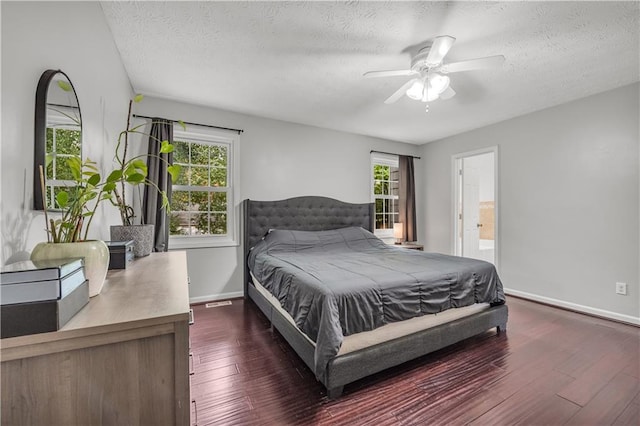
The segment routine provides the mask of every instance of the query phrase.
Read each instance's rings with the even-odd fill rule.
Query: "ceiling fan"
[[[418,53],[412,58],[410,69],[404,70],[372,71],[367,72],[362,76],[369,78],[400,76],[414,76],[383,102],[387,104],[395,103],[405,93],[409,98],[427,103],[439,99],[447,100],[453,97],[457,93],[450,87],[450,79],[446,74],[481,69],[491,69],[499,67],[505,60],[504,56],[499,55],[449,63],[443,63],[444,58],[451,48],[456,39],[447,35],[435,37],[433,43],[420,49]]]

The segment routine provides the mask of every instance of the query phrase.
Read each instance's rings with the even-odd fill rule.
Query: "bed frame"
[[[244,247],[244,295],[255,303],[301,358],[314,373],[314,346],[259,292],[251,282],[247,264],[248,251],[272,229],[308,230],[315,231],[341,228],[351,226],[359,226],[373,232],[374,226],[374,203],[352,204],[325,197],[306,196],[276,201],[266,201],[244,200],[242,204]],[[342,393],[344,385],[378,372],[443,348],[496,327],[498,333],[506,328],[508,310],[506,305],[492,307],[484,311],[399,338],[336,357],[330,361],[323,380],[329,399],[338,398]]]

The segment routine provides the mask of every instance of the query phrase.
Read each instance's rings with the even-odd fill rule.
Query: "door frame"
[[[454,255],[460,255],[462,248],[458,238],[459,228],[459,216],[461,212],[458,209],[458,200],[461,195],[460,186],[461,183],[459,171],[459,165],[462,159],[475,156],[489,153],[493,153],[494,157],[494,239],[495,243],[494,254],[494,264],[497,269],[500,257],[499,218],[500,216],[498,168],[499,170],[499,151],[497,145],[470,151],[468,151],[452,155],[451,166],[452,185],[451,216],[453,222],[451,238],[452,238],[452,249]]]

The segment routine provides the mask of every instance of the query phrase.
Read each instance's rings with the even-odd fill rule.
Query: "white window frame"
[[[189,141],[200,143],[222,144],[227,146],[228,159],[227,164],[227,235],[169,235],[169,249],[176,249],[239,246],[239,202],[240,198],[239,189],[239,151],[240,137],[239,133],[189,124],[186,131],[174,125],[174,141]],[[188,187],[173,184],[172,188],[176,190]]]
[[[371,152],[370,179],[370,189],[371,201],[375,204],[376,198],[387,198],[385,197],[377,197],[374,193],[375,181],[374,170],[374,165],[383,165],[399,168],[399,157],[395,155]],[[374,229],[374,234],[380,238],[384,239],[393,238],[393,229]],[[375,215],[374,217],[374,228],[375,226]],[[375,205],[374,206],[374,216],[375,214]]]

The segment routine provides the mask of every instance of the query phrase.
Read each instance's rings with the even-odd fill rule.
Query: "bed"
[[[245,296],[252,300],[324,385],[329,398],[339,398],[346,384],[497,327],[498,332],[506,329],[508,313],[501,284],[493,266],[488,263],[388,246],[373,236],[374,207],[372,203],[354,204],[323,197],[308,196],[276,201],[245,200],[242,204],[245,270],[244,278]],[[443,272],[432,282],[433,268]],[[450,288],[451,294],[440,293],[443,288]],[[460,287],[452,287],[453,281],[461,281]],[[375,291],[370,290],[367,283],[373,283]],[[370,311],[362,308],[370,304]]]

